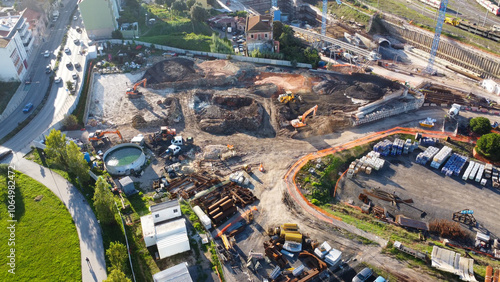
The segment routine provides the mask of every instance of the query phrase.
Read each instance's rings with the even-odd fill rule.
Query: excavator
[[[301,100],[301,98],[298,94],[297,96],[290,91],[286,91],[286,93],[284,94],[280,94],[278,98],[278,101],[281,103],[286,103],[293,102],[297,99]]]
[[[306,111],[303,115],[299,116],[298,119],[295,119],[290,122],[291,125],[296,128],[303,127],[307,125],[305,122],[306,119],[308,115],[312,112],[313,112],[313,116],[315,116],[318,108],[318,105],[315,105],[315,106]]]
[[[104,130],[106,131],[100,130],[96,130],[96,132],[94,133],[90,133],[89,136],[88,140],[92,142],[94,145],[99,141],[105,140],[104,139],[106,134],[108,134],[113,133],[118,135],[123,142],[123,138],[119,130],[114,131]]]
[[[134,84],[133,88],[128,88],[126,92],[126,96],[129,98],[136,98],[141,95],[142,95],[142,92],[139,92],[137,89],[138,86],[143,85],[143,87],[147,87],[146,86],[147,79],[146,78]]]

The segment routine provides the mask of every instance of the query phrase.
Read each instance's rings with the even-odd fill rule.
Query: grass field
[[[141,41],[178,48],[199,51],[210,52],[211,36],[202,35],[191,33],[188,34],[184,33],[178,34],[160,35],[148,37],[141,37]]]
[[[20,84],[20,82],[0,82],[0,115],[4,111],[12,97],[15,93]]]
[[[7,235],[3,235],[5,244],[0,250],[0,254],[3,262],[0,267],[0,281],[81,281],[81,270],[79,240],[74,223],[66,208],[56,195],[40,183],[20,173],[16,173],[15,179],[16,193],[15,202],[16,200],[15,219],[17,220],[15,232],[15,246],[16,264],[16,271],[15,276],[7,272],[8,267],[5,262],[6,258],[9,254],[7,246]],[[3,166],[0,170],[0,189],[2,196],[7,189],[7,169]],[[2,197],[2,203],[0,207],[0,215],[1,219],[7,218],[6,198]],[[6,234],[7,222],[4,219],[0,223],[1,234]],[[36,197],[42,198],[38,201],[34,201]]]

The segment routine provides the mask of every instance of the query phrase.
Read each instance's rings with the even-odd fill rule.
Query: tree
[[[318,64],[321,59],[319,55],[317,50],[310,47],[307,47],[304,51],[305,60],[311,64],[313,68],[316,68]]]
[[[106,250],[106,254],[108,257],[110,261],[111,265],[111,270],[116,269],[121,271],[125,271],[124,270],[128,256],[128,252],[126,246],[119,242],[111,242],[110,247]]]
[[[186,3],[188,9],[191,9],[194,5],[196,2],[195,0],[187,0]]]
[[[131,281],[122,271],[115,269],[113,269],[108,276],[108,278],[103,282],[131,282]]]
[[[87,162],[84,158],[84,154],[81,152],[79,147],[72,141],[66,146],[66,150],[68,159],[68,172],[78,177],[80,184],[88,181],[90,177],[88,171],[89,171],[89,167]]]
[[[97,217],[100,221],[106,224],[111,224],[114,220],[114,201],[112,193],[109,189],[109,185],[103,177],[99,177],[96,183],[96,185],[93,199]]]
[[[65,129],[72,130],[76,129],[78,126],[78,121],[76,116],[74,115],[65,115],[63,120],[62,121],[62,125],[63,125]]]
[[[490,133],[488,134],[482,135],[478,141],[477,142],[477,147],[481,154],[482,154],[492,161],[499,161],[500,159],[500,134],[494,133]]]
[[[273,39],[275,40],[279,40],[280,37],[283,32],[283,23],[279,21],[274,21],[273,24]]]
[[[484,117],[475,117],[477,118],[472,118],[470,121],[470,126],[472,131],[480,135],[483,135],[489,133],[491,130],[492,129],[491,124],[489,119]]]
[[[67,162],[66,139],[66,135],[61,133],[62,132],[58,130],[52,129],[48,136],[47,136],[45,141],[46,149],[44,150],[47,155],[49,162],[65,167],[67,167]]]
[[[209,14],[207,10],[202,7],[198,5],[195,5],[191,7],[190,14],[192,20],[200,22],[203,22],[208,18]]]
[[[184,11],[187,10],[187,6],[185,2],[180,0],[176,0],[176,1],[172,3],[171,8],[173,10],[178,12],[179,13]]]
[[[66,83],[68,90],[72,91],[73,89],[73,83],[72,82],[68,80],[67,82],[66,80]]]

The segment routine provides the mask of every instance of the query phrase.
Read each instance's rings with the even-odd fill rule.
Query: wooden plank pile
[[[197,192],[205,190],[220,182],[220,179],[214,179],[198,174],[189,174],[176,179],[169,184],[166,189],[170,194],[171,200],[180,196],[186,199],[193,197]]]

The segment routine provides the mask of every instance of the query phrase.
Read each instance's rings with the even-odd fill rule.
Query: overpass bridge
[[[296,32],[295,33],[301,34],[307,41],[314,42],[322,41],[325,42],[340,46],[342,48],[349,51],[354,54],[365,58],[371,61],[374,57],[372,51],[366,50],[345,42],[343,41],[326,36],[304,29],[293,26],[290,27]]]

